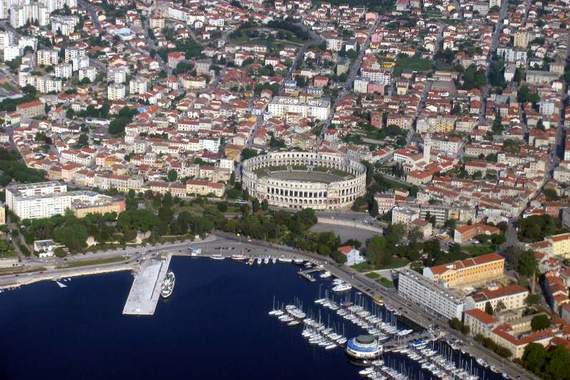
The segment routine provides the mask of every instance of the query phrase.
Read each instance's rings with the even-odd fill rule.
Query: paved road
[[[372,34],[377,28],[380,21],[380,17],[378,17],[368,30],[367,38],[362,46],[361,46],[357,57],[351,66],[345,82],[341,90],[337,95],[335,102],[335,104],[347,94],[351,91],[355,79],[360,69],[364,55],[370,44],[371,40]],[[334,114],[335,105],[331,105],[331,112],[329,118],[325,122],[315,145],[315,150],[319,147],[324,138],[324,134],[331,124]]]
[[[97,9],[94,5],[89,2],[85,0],[78,0],[78,4],[80,8],[85,9],[88,14],[96,28],[101,32],[102,32],[102,28],[98,18],[97,15]]]
[[[488,80],[489,76],[490,68],[493,61],[493,57],[497,49],[500,35],[503,28],[503,22],[507,14],[508,6],[508,0],[502,2],[500,10],[500,16],[498,21],[495,27],[492,37],[491,46],[489,54],[487,61],[487,65],[485,69],[485,75]],[[482,92],[481,105],[479,115],[479,122],[481,123],[485,120],[486,106],[486,100],[490,94],[491,84],[487,84],[483,87]]]

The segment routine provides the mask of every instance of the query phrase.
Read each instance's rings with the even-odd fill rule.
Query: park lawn
[[[367,262],[362,262],[364,263],[357,264],[352,266],[352,268],[362,273],[362,272],[366,272],[371,271],[375,269],[373,265]]]
[[[372,279],[376,280],[380,278],[381,278],[380,274],[379,274],[376,272],[370,272],[366,273],[366,276]]]
[[[370,271],[379,270],[392,269],[401,267],[407,265],[410,261],[405,258],[394,256],[389,264],[381,267],[376,267],[372,264],[367,262],[359,264],[352,266],[352,268],[362,273],[365,272],[369,272],[371,273],[366,273],[367,277],[368,275],[374,276],[373,273],[378,274]],[[374,278],[372,277],[368,276],[371,278]]]
[[[496,251],[488,244],[472,244],[474,245],[469,245],[462,247],[463,250],[471,256],[479,256],[483,254],[490,253]]]
[[[102,259],[84,260],[79,261],[71,262],[66,265],[61,267],[62,268],[72,268],[86,266],[100,265],[113,263],[117,263],[125,260],[125,258],[121,256],[119,257],[114,257]]]
[[[384,266],[378,269],[392,269],[402,267],[408,264],[409,260],[405,258],[394,256],[391,260],[389,264]]]
[[[379,278],[381,279],[375,280],[379,283],[384,286],[388,288],[394,288],[394,283],[391,281],[383,277]]]
[[[399,56],[396,62],[396,65],[394,69],[394,74],[399,75],[404,72],[421,72],[430,71],[433,65],[432,61],[423,58],[417,57]]]

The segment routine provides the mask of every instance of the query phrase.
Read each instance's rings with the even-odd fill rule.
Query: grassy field
[[[430,71],[433,65],[432,61],[418,57],[400,56],[402,57],[398,57],[394,71],[394,75],[399,75],[403,72],[421,72]]]
[[[479,244],[475,245],[468,245],[461,248],[467,253],[472,256],[477,256],[488,253],[493,252],[494,250],[490,245],[486,244]]]
[[[102,259],[84,260],[71,262],[66,265],[67,266],[63,266],[60,268],[72,268],[86,266],[100,265],[121,262],[125,260],[124,257],[112,257],[110,258]]]
[[[375,281],[384,286],[389,288],[394,287],[394,286],[393,282],[382,276],[376,272],[370,272],[366,274],[367,277]]]

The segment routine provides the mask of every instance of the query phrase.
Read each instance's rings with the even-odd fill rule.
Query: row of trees
[[[346,259],[337,250],[341,242],[337,235],[331,232],[314,232],[309,229],[318,221],[313,209],[305,209],[295,213],[269,210],[266,202],[259,203],[255,198],[250,204],[241,205],[241,212],[238,217],[226,219],[217,227],[227,232],[237,233],[257,239],[283,244],[331,257],[340,263]]]
[[[485,347],[493,351],[503,358],[509,358],[512,356],[512,352],[508,349],[495,343],[491,338],[485,337],[480,334],[478,334],[475,338],[475,340],[479,342]]]

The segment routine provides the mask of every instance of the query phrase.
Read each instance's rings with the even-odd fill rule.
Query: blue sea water
[[[156,314],[151,317],[122,316],[122,310],[132,282],[132,275],[126,272],[72,279],[66,288],[59,288],[55,282],[43,282],[0,294],[0,380],[11,379],[143,379],[313,379],[358,379],[358,368],[350,363],[341,348],[329,351],[308,344],[301,335],[301,327],[287,327],[268,314],[274,298],[283,303],[300,302],[317,317],[317,307],[313,302],[325,288],[330,288],[330,282],[309,283],[297,275],[298,266],[287,264],[266,265],[251,267],[241,263],[184,258],[175,258],[170,266],[176,275],[176,285],[172,297],[159,302]],[[348,337],[360,331],[322,309],[321,318],[341,329],[343,325]],[[429,380],[430,376],[420,375],[421,379]]]

